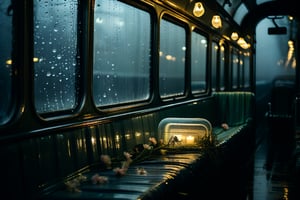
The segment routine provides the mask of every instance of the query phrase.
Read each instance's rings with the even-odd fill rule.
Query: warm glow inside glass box
[[[159,138],[162,139],[164,144],[168,144],[170,147],[183,146],[189,146],[193,145],[194,146],[198,144],[201,139],[202,138],[211,134],[212,129],[211,125],[209,121],[203,118],[175,118],[171,117],[173,118],[166,118],[162,120],[159,124],[158,128],[159,134]]]

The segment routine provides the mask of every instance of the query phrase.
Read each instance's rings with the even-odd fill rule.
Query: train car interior
[[[0,0],[0,100],[0,163],[1,176],[0,199],[17,200],[93,200],[97,199],[112,200],[140,200],[165,199],[194,200],[198,199],[213,200],[227,199],[238,200],[300,200],[300,77],[299,58],[300,18],[296,0],[87,0]]]

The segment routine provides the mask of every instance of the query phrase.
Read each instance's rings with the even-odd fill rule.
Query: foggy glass
[[[184,94],[185,80],[185,63],[186,57],[185,59],[186,53],[186,33],[184,28],[162,19],[160,27],[160,50],[159,55],[160,53],[159,72],[159,86],[160,96],[163,98],[175,96],[179,96]]]
[[[218,60],[217,54],[218,56],[219,47],[217,43],[216,42],[212,42],[212,47],[211,64],[211,83],[212,91],[216,91],[217,83],[217,65],[218,61],[217,58]]]
[[[123,103],[134,102],[148,99],[150,95],[150,70],[151,48],[151,19],[150,14],[144,11],[115,0],[110,0],[104,1],[96,0],[95,4],[94,25],[94,55],[93,78],[93,96],[96,106],[102,106],[113,105]]]
[[[237,88],[238,86],[238,74],[239,64],[239,60],[238,53],[236,49],[233,49],[232,52],[232,63],[231,61],[232,65],[232,88]]]
[[[8,119],[9,114],[12,101],[12,57],[11,53],[12,49],[12,18],[13,10],[9,7],[11,0],[2,0],[0,3],[0,89],[2,94],[0,98],[0,124],[5,123]]]
[[[77,28],[77,10],[78,4],[76,0],[60,0],[44,1],[40,0],[38,1],[34,1],[34,88],[35,108],[38,113],[43,113],[63,110],[74,109],[76,106],[77,83],[79,75],[77,73],[79,67],[77,61]]]
[[[191,49],[191,82],[192,94],[197,93],[204,92],[206,89],[206,75],[207,47],[207,40],[204,36],[199,34],[195,32],[192,32]]]
[[[225,75],[226,77],[225,70],[225,49],[224,45],[221,45],[220,48],[220,58],[219,56],[220,62],[219,60],[220,66],[220,79],[219,77],[220,83],[220,89],[221,91],[225,90]]]
[[[245,53],[244,56],[244,87],[250,87],[250,56],[249,58],[250,53]]]
[[[239,71],[238,83],[239,81],[239,86],[240,88],[244,87],[244,57],[241,51],[239,54],[239,66],[238,66],[239,68],[238,73]]]

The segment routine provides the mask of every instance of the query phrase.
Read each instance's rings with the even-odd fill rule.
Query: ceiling
[[[284,15],[290,15],[298,19],[300,15],[299,9],[297,12],[297,0],[215,0],[218,4],[224,8],[229,15],[233,17],[237,24],[241,25],[242,29],[249,32],[254,33],[257,24],[261,20],[269,16]]]

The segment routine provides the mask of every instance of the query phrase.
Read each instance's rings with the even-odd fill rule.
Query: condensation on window
[[[73,109],[77,106],[77,82],[80,76],[77,73],[79,65],[78,62],[79,59],[77,55],[77,29],[77,10],[78,4],[76,0],[56,0],[46,1],[41,0],[37,1],[34,1],[34,82],[34,90],[35,108],[38,113],[45,113]]]
[[[221,91],[225,90],[225,75],[226,77],[225,71],[226,73],[225,68],[225,61],[226,63],[225,56],[225,47],[226,46],[222,45],[220,47],[220,55],[219,59],[220,69],[220,89]]]
[[[96,0],[94,11],[94,54],[93,77],[93,98],[96,106],[103,106],[114,105],[124,103],[135,102],[148,99],[150,95],[150,81],[151,37],[151,29],[150,14],[144,11],[115,0],[105,0],[107,1]]]
[[[244,87],[244,83],[245,79],[244,74],[245,69],[244,64],[244,56],[242,52],[240,50],[239,55],[239,68],[238,73],[239,71],[239,78],[238,76],[239,83],[238,83],[240,88]]]
[[[159,89],[161,98],[166,98],[171,97],[180,96],[184,94],[185,84],[185,73],[186,51],[186,33],[184,28],[168,21],[163,19],[160,26],[160,44],[159,57],[160,55],[159,62]]]
[[[12,22],[13,8],[10,0],[2,0],[0,3],[0,89],[2,94],[0,98],[0,124],[4,123],[9,119],[9,115],[11,111],[10,109],[12,101],[12,64],[13,62],[11,53],[12,51]]]
[[[218,69],[217,63],[218,65],[218,60],[217,60],[218,58],[219,46],[216,42],[212,42],[212,47],[211,52],[212,50],[211,61],[211,75],[212,73],[211,79],[211,83],[212,91],[216,91],[217,89],[217,81],[218,75],[217,77],[218,71],[217,67]]]
[[[250,54],[249,52],[245,52],[244,55],[244,87],[250,87]]]
[[[239,72],[239,61],[238,50],[234,48],[232,51],[232,63],[231,61],[232,65],[232,88],[237,88],[238,86],[238,80],[239,76],[238,78]]]
[[[191,62],[191,84],[192,92],[193,94],[198,93],[200,93],[206,91],[207,84],[206,83],[206,72],[207,52],[207,39],[202,35],[198,33],[194,32],[192,32],[192,40],[191,45],[192,43]]]

